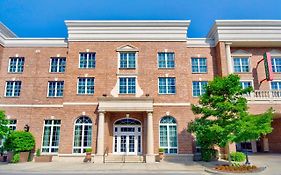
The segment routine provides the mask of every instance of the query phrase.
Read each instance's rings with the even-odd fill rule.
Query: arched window
[[[160,148],[163,148],[166,154],[177,154],[178,152],[178,146],[177,141],[178,143],[177,132],[177,124],[175,118],[174,118],[171,116],[164,116],[160,121],[159,130],[159,134]]]
[[[92,140],[92,122],[90,118],[86,116],[82,116],[78,118],[75,123],[74,140],[73,153],[84,153],[86,148],[91,148]]]

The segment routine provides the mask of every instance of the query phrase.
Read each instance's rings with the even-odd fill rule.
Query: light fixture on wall
[[[29,132],[30,127],[27,123],[24,127],[24,131],[27,132]]]
[[[126,117],[127,118],[129,118],[129,114],[127,112]]]

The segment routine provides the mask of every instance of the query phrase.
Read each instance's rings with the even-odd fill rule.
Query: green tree
[[[247,100],[244,96],[252,91],[251,87],[243,89],[240,84],[240,79],[238,75],[231,74],[231,75],[224,77],[217,77],[205,87],[206,92],[201,96],[197,105],[192,104],[192,110],[194,114],[199,115],[195,120],[189,123],[187,131],[192,133],[196,136],[196,140],[203,150],[211,150],[215,144],[223,148],[230,143],[239,142],[258,139],[262,135],[272,132],[271,121],[272,123],[273,110],[271,109],[262,114],[254,115],[249,114],[247,104]]]
[[[2,139],[6,137],[9,133],[10,130],[8,126],[7,126],[9,122],[6,118],[5,113],[4,111],[0,111],[0,139]]]

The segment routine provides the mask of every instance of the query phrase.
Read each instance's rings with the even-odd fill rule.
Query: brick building
[[[247,97],[249,101],[250,112],[257,114],[265,111],[272,106],[276,111],[273,125],[274,129],[272,133],[257,141],[236,144],[238,149],[249,149],[254,152],[258,151],[281,152],[281,114],[281,21],[266,21],[220,20],[216,21],[206,38],[188,38],[187,33],[190,21],[186,20],[154,21],[65,21],[68,32],[68,38],[19,38],[4,25],[0,23],[0,108],[5,111],[13,129],[22,130],[27,124],[36,139],[36,147],[41,149],[42,154],[51,154],[63,157],[84,156],[85,148],[92,148],[95,162],[109,161],[121,155],[127,155],[148,162],[154,162],[159,147],[164,149],[168,158],[175,159],[190,159],[195,151],[195,144],[192,136],[186,132],[187,125],[194,117],[190,105],[197,102],[199,97],[204,91],[203,86],[215,76],[224,76],[230,73],[240,74],[242,87],[253,86],[255,91]],[[257,66],[257,62],[262,59],[265,52],[271,53],[274,81],[259,83],[265,76],[264,65]]]

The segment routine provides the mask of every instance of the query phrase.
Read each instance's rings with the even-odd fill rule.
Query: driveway
[[[258,154],[253,154],[249,156],[249,160],[251,164],[252,163],[258,166],[265,166],[267,167],[265,171],[260,174],[267,175],[281,175],[281,154],[277,154],[263,153],[256,153]]]

